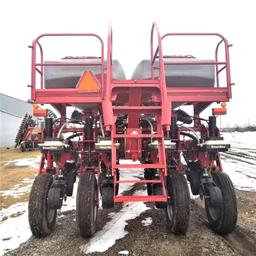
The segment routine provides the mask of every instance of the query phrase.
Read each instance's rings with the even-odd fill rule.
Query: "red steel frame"
[[[180,158],[179,153],[185,151],[189,160],[199,159],[206,168],[212,164],[208,156],[201,152],[191,150],[191,141],[181,141],[179,134],[177,139],[171,140],[177,142],[177,149],[169,155],[165,150],[164,139],[169,133],[172,113],[172,104],[180,102],[191,103],[194,107],[194,116],[199,117],[200,113],[213,102],[227,102],[231,97],[231,87],[229,49],[229,45],[226,39],[219,34],[213,33],[169,33],[161,36],[156,24],[154,22],[151,32],[151,79],[139,80],[112,80],[112,30],[109,26],[106,75],[104,73],[104,45],[102,40],[97,34],[45,34],[38,37],[32,44],[32,65],[31,88],[31,98],[35,103],[44,104],[52,104],[60,113],[63,118],[66,114],[65,107],[69,105],[83,103],[96,103],[97,105],[93,112],[99,112],[103,114],[104,124],[104,129],[111,137],[112,142],[111,159],[107,161],[107,156],[103,153],[100,157],[100,161],[105,162],[105,165],[111,169],[114,180],[114,186],[123,183],[162,183],[163,195],[139,196],[123,196],[117,195],[114,199],[115,202],[131,201],[167,201],[167,193],[165,185],[165,178],[168,173],[168,169],[166,163],[167,157],[174,156],[179,160]],[[216,66],[217,87],[213,88],[192,87],[167,87],[165,79],[165,65],[183,65],[188,63],[178,62],[165,62],[163,56],[162,42],[165,38],[174,36],[216,36],[220,38],[215,51],[215,61],[210,63]],[[75,63],[69,62],[68,64],[60,63],[44,63],[43,50],[39,40],[44,37],[93,37],[99,40],[101,48],[101,61],[99,64],[91,63]],[[100,81],[102,89],[100,93],[80,93],[76,88],[72,89],[43,89],[43,83],[44,71],[43,67],[48,65],[57,66],[82,66],[101,65],[101,76]],[[124,139],[130,146],[125,149],[130,158],[135,160],[140,159],[142,152],[142,139],[149,140],[155,138],[158,142],[158,154],[151,154],[152,162],[140,164],[120,164],[117,152],[116,141]],[[160,171],[158,180],[123,180],[117,181],[116,172],[123,168],[154,168]],[[139,119],[141,114],[146,114],[153,115],[157,120],[156,134],[144,133],[138,130],[139,124]],[[115,123],[120,114],[128,114],[128,126],[127,133],[117,134]],[[84,156],[84,144],[92,142],[96,142],[98,132],[94,132],[94,137],[90,141],[83,138],[82,142],[76,144],[74,148]],[[51,156],[43,154],[40,171],[45,171],[44,164],[46,158],[48,163],[47,169],[53,166]],[[225,62],[218,62],[218,55],[219,47],[223,42],[225,50]],[[200,131],[202,135],[208,133],[207,129],[200,122],[196,120],[194,129]],[[219,74],[226,69],[226,87],[221,87],[219,83]],[[62,168],[65,162],[70,159],[73,155],[63,155],[59,164]],[[159,77],[155,76],[154,64],[157,57],[159,60]],[[190,62],[189,65],[204,65],[209,64],[209,62]],[[40,90],[36,86],[36,75],[40,74]],[[220,161],[218,156],[216,170],[222,170]],[[75,132],[79,130],[83,134],[83,129],[65,129],[65,131]],[[156,32],[157,44],[156,50],[154,52],[154,36]],[[37,47],[39,47],[40,55],[40,63],[37,62]],[[182,171],[182,164],[179,163],[176,168],[178,171]],[[152,98],[156,100],[150,102],[151,105],[144,104]],[[129,128],[131,131],[136,130],[137,134],[128,133]],[[99,172],[100,167],[95,166],[96,172]],[[83,172],[82,167],[79,172]],[[221,64],[222,68],[218,69]]]
[[[41,35],[35,39],[32,43],[32,56],[31,83],[31,99],[37,103],[42,104],[46,103],[51,104],[64,104],[81,103],[85,102],[84,97],[89,96],[85,94],[78,93],[76,89],[43,89],[43,82],[44,72],[43,67],[48,66],[92,66],[94,65],[101,66],[101,77],[100,81],[103,86],[105,84],[104,77],[104,44],[102,39],[98,35],[91,33],[86,34],[80,33],[71,33],[69,34],[65,33],[60,34],[45,34]],[[93,62],[83,62],[79,63],[75,62],[63,63],[44,63],[44,58],[42,45],[39,40],[45,37],[91,37],[96,39],[99,41],[101,49],[101,62],[100,64]],[[90,95],[88,102],[94,102],[101,103],[103,95],[94,94],[96,95]],[[40,74],[40,89],[36,88],[36,79],[37,73]],[[40,62],[37,62],[37,47],[39,47],[40,53]],[[65,96],[68,95],[69,99]],[[40,69],[37,68],[40,67]]]

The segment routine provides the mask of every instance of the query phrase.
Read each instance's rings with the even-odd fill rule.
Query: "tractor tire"
[[[217,233],[223,235],[231,233],[234,229],[236,225],[237,219],[237,205],[235,191],[232,182],[227,174],[220,172],[211,172],[214,181],[221,191],[222,195],[222,203],[218,205],[211,204],[211,200],[205,200],[205,206],[208,220],[211,228]]]
[[[98,207],[98,189],[96,180],[95,175],[92,171],[87,171],[81,176],[79,180],[78,187],[76,203],[76,220],[80,235],[87,238],[92,236],[96,230],[97,217]]]
[[[36,177],[32,186],[29,201],[28,212],[29,224],[33,235],[38,238],[44,237],[50,234],[55,226],[56,220],[56,209],[48,209],[47,204],[47,198],[49,190],[53,181],[53,178],[51,174],[45,173],[47,174],[41,174]]]
[[[167,189],[170,199],[167,203],[166,210],[166,214],[167,226],[168,230],[176,234],[181,235],[185,235],[187,231],[189,225],[190,205],[190,197],[189,190],[187,182],[185,178],[182,174],[174,173],[167,177]]]
[[[114,188],[111,184],[110,186],[103,186],[102,189],[102,205],[103,209],[109,209],[114,207]]]

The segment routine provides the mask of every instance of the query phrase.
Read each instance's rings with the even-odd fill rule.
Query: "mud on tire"
[[[178,234],[182,235],[186,234],[189,225],[190,205],[190,196],[187,182],[185,178],[182,174],[174,173],[167,177],[167,190],[171,200],[167,202],[166,210],[166,216],[167,226],[168,230],[174,233],[174,234]]]
[[[38,238],[44,237],[50,234],[55,226],[56,220],[56,209],[47,209],[47,200],[48,192],[53,181],[52,175],[47,173],[48,174],[41,174],[36,177],[33,184],[30,194],[28,210],[29,225],[33,235]]]
[[[222,193],[223,203],[222,201],[221,207],[212,207],[209,201],[205,200],[205,205],[207,216],[210,226],[213,230],[219,234],[226,234],[231,233],[234,229],[236,225],[237,219],[237,207],[235,191],[232,183],[228,175],[222,172],[211,172],[213,180],[220,189]]]
[[[95,175],[92,171],[88,171],[80,176],[78,187],[76,205],[76,220],[79,231],[81,236],[86,237],[91,237],[95,233],[96,229],[98,205],[98,192],[97,183]]]

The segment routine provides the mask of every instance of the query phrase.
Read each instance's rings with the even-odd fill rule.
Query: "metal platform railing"
[[[100,78],[100,82],[103,88],[104,88],[104,44],[102,39],[98,35],[91,33],[63,33],[57,34],[43,34],[38,37],[32,42],[32,46],[30,46],[32,50],[31,81],[31,99],[33,102],[36,98],[36,92],[39,88],[38,87],[42,90],[44,89],[44,67],[49,66],[79,66],[99,66],[101,71]],[[72,62],[72,57],[68,63],[63,63],[57,62],[46,63],[44,59],[44,53],[42,45],[40,42],[40,39],[48,37],[87,37],[96,38],[100,43],[100,57],[97,57],[100,61],[98,64],[92,61],[82,62]],[[38,74],[40,77],[40,87],[37,83]],[[60,92],[64,89],[55,89],[54,88],[55,92],[60,91]],[[95,59],[96,57],[90,57],[86,60]],[[102,96],[103,94],[103,89],[102,90]],[[40,92],[42,95],[42,91]]]
[[[168,65],[208,65],[210,64],[215,66],[216,86],[215,88],[211,88],[206,91],[210,91],[214,92],[216,88],[225,88],[227,93],[226,101],[232,97],[231,88],[232,85],[231,80],[230,70],[229,47],[232,45],[229,45],[227,39],[221,35],[217,33],[168,33],[161,36],[160,35],[155,22],[152,27],[151,36],[151,78],[155,80],[155,69],[154,65],[157,58],[159,61],[159,79],[165,79],[165,66]],[[162,42],[168,37],[186,37],[184,36],[193,37],[203,36],[206,37],[216,37],[220,38],[216,46],[214,56],[215,54],[215,60],[210,62],[208,61],[190,61],[189,62],[165,61],[163,54]],[[219,61],[219,51],[221,44],[224,44],[225,60],[223,61]],[[220,86],[220,74],[226,70],[226,82],[224,86]],[[157,37],[157,45],[154,51],[154,31],[156,31]],[[187,89],[191,92],[193,92],[193,88]],[[174,92],[175,88],[174,88],[169,89]],[[182,90],[186,91],[184,87]]]

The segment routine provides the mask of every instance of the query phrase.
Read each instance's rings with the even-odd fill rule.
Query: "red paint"
[[[61,152],[59,159],[55,161],[56,166],[61,169],[67,160],[75,160],[75,156],[79,155],[81,164],[79,169],[81,174],[89,170],[99,173],[103,162],[106,169],[110,168],[114,179],[114,187],[119,183],[161,183],[164,194],[155,196],[115,196],[114,202],[139,201],[167,201],[167,194],[165,182],[167,174],[175,171],[183,173],[184,169],[180,156],[181,152],[187,161],[199,161],[203,168],[213,167],[217,170],[222,171],[220,159],[218,153],[215,163],[210,159],[209,153],[203,151],[193,139],[184,140],[180,133],[182,131],[187,132],[185,127],[177,127],[177,136],[171,141],[176,142],[176,149],[171,151],[165,149],[165,137],[169,137],[169,133],[171,122],[171,117],[176,115],[172,110],[173,103],[188,103],[192,105],[194,110],[194,117],[199,118],[202,111],[215,102],[227,102],[231,97],[231,88],[229,46],[227,41],[222,35],[214,33],[169,33],[161,36],[156,24],[153,24],[150,39],[151,79],[135,80],[112,80],[112,30],[110,25],[108,34],[107,63],[104,67],[104,45],[102,39],[96,34],[44,34],[33,41],[32,48],[31,98],[35,103],[50,104],[61,113],[62,118],[66,117],[66,106],[82,104],[93,104],[94,108],[82,113],[82,121],[86,120],[87,115],[91,115],[94,120],[93,138],[89,140],[85,138],[84,128],[64,128],[62,132],[80,132],[83,139],[78,142],[72,142],[72,150],[65,152]],[[77,63],[70,58],[70,62],[65,64],[54,62],[48,64],[44,62],[43,48],[40,43],[40,39],[45,37],[92,37],[98,40],[100,44],[101,62],[100,62],[101,74],[98,82],[101,90],[85,90],[80,87],[69,89],[43,89],[44,66],[86,66],[96,65],[93,63]],[[215,60],[209,63],[216,66],[216,87],[212,88],[198,87],[166,87],[165,74],[165,65],[185,65],[187,62],[164,62],[162,44],[166,37],[196,37],[201,36],[219,38],[214,52]],[[128,169],[139,168],[158,169],[159,180],[117,180],[117,169],[121,172],[123,168]],[[112,142],[111,149],[107,152],[96,152],[94,145],[102,131],[97,124],[100,115],[102,116],[104,133]],[[207,139],[209,135],[208,128],[201,124],[200,119],[196,119],[192,128],[201,134],[201,139]],[[120,160],[125,155],[133,160],[139,160],[142,156],[146,156],[144,164],[121,164]],[[154,121],[153,134],[150,125],[142,128],[141,119],[146,116]],[[90,145],[90,155],[95,161],[93,166],[87,166],[88,158],[88,145]],[[226,71],[226,80],[224,84],[220,84],[219,74]],[[225,61],[219,61],[220,47],[224,47]],[[115,123],[122,114],[124,116],[124,120],[120,127],[116,127]],[[54,136],[56,137],[63,121],[54,127]],[[189,65],[206,65],[210,62],[193,62]],[[52,156],[47,156],[47,163],[48,167],[52,166]],[[40,172],[45,172],[44,164],[42,159]],[[158,67],[154,66],[158,58]],[[150,148],[151,143],[156,146]],[[37,85],[36,81],[41,81]],[[156,76],[156,67],[158,71]],[[156,46],[154,41],[156,38]]]

